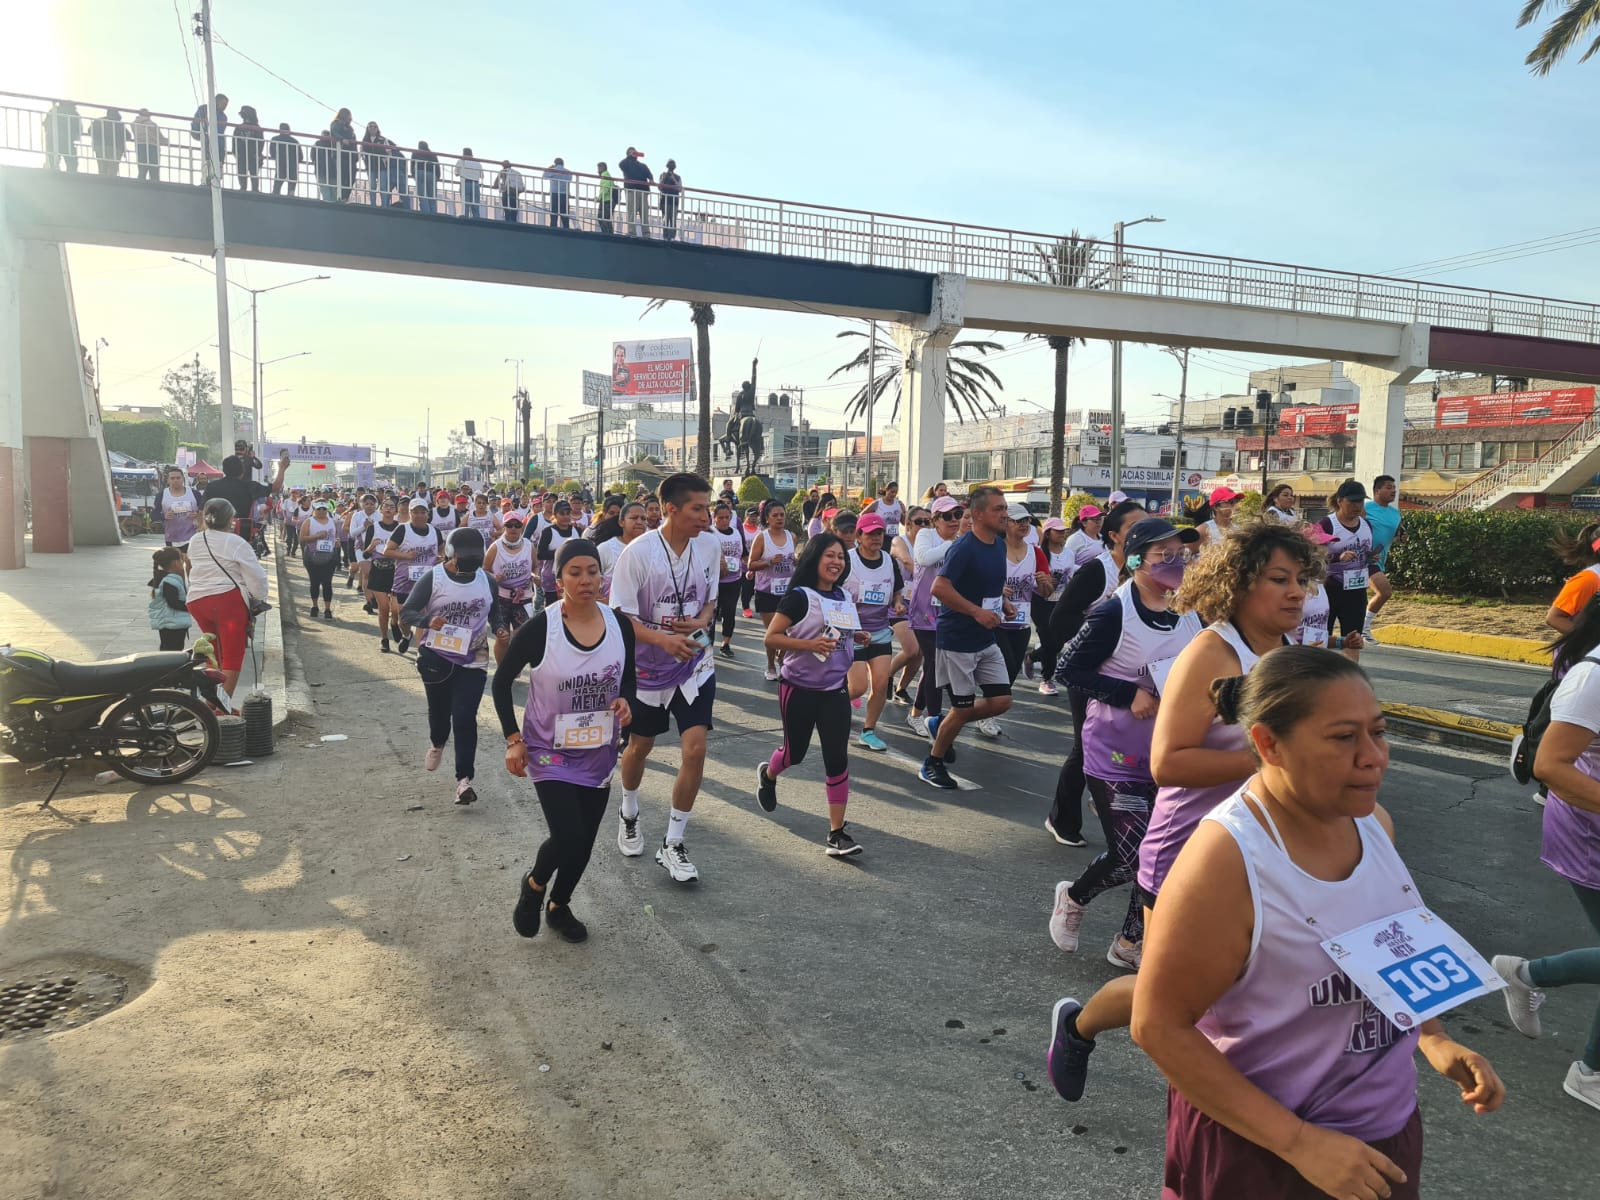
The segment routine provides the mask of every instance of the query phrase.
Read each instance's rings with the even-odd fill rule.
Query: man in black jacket
[[[623,175],[626,206],[626,222],[631,236],[645,236],[648,224],[648,193],[654,178],[653,172],[642,160],[641,152],[630,146],[618,167]]]
[[[202,504],[219,497],[229,501],[236,513],[238,534],[248,542],[256,543],[254,520],[256,503],[267,496],[281,493],[284,478],[289,462],[289,455],[286,449],[278,460],[276,477],[270,485],[247,478],[247,461],[237,455],[229,455],[222,462],[223,477],[209,484],[202,497]],[[264,553],[264,546],[257,545],[258,555]]]
[[[286,189],[286,194],[292,197],[296,191],[300,158],[300,143],[291,135],[289,123],[279,123],[279,132],[272,137],[270,148],[275,170],[272,194],[280,194],[280,189]]]

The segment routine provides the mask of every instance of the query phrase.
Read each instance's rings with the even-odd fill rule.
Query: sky
[[[316,130],[342,105],[399,141],[530,163],[616,161],[633,144],[656,170],[671,156],[688,185],[1008,228],[1109,235],[1113,223],[1155,214],[1165,221],[1130,231],[1129,242],[1350,270],[1404,274],[1419,263],[1438,281],[1590,300],[1600,247],[1572,237],[1558,251],[1465,267],[1437,260],[1588,228],[1600,167],[1583,153],[1600,64],[1567,63],[1538,80],[1521,63],[1537,32],[1514,28],[1520,0],[1364,0],[1322,6],[1248,0],[1146,0],[1137,10],[1076,0],[849,4],[838,2],[560,5],[489,0],[461,7],[405,0],[349,0],[333,9],[311,0],[217,0],[218,88],[274,125]],[[682,302],[641,320],[645,300],[345,271],[261,298],[261,359],[302,354],[265,369],[269,436],[412,447],[429,431],[436,454],[462,418],[511,423],[515,357],[539,422],[578,410],[582,369],[604,369],[612,340],[692,333]],[[192,112],[204,83],[187,16],[198,0],[34,0],[0,14],[0,87],[134,109]],[[81,339],[101,348],[104,405],[159,403],[161,373],[196,354],[215,367],[216,315],[212,280],[163,254],[74,247],[70,257]],[[836,425],[855,384],[828,377],[857,347],[836,341],[844,320],[720,306],[712,333],[713,399],[726,398],[759,355],[761,391],[800,384],[812,425]],[[1124,394],[1131,422],[1162,415],[1179,382],[1177,362],[1154,347],[1126,348]],[[1050,406],[1049,350],[1005,334],[1000,401],[1014,414]],[[1277,361],[1236,352],[1196,351],[1188,385],[1192,397],[1243,391],[1247,372]],[[1107,406],[1110,345],[1093,341],[1073,352],[1070,407]],[[257,289],[319,273],[290,265],[230,261],[230,276]],[[232,311],[235,350],[250,353],[248,307]],[[249,397],[248,364],[237,362],[236,402]]]

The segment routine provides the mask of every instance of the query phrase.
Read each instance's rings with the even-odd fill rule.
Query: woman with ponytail
[[[1568,579],[1547,613],[1546,624],[1563,635],[1569,634],[1579,613],[1583,611],[1589,600],[1600,591],[1600,522],[1586,524],[1576,535],[1563,531],[1553,540],[1552,548],[1565,564],[1576,569],[1577,573]]]

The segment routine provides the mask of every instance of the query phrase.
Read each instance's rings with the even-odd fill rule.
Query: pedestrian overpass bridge
[[[695,189],[633,215],[601,178],[577,173],[558,178],[521,163],[522,191],[504,196],[488,163],[479,193],[460,180],[461,160],[442,154],[442,171],[395,186],[382,161],[299,136],[295,184],[286,196],[239,188],[259,177],[268,190],[277,174],[269,143],[258,177],[232,155],[225,160],[223,210],[229,255],[254,260],[796,311],[883,321],[906,358],[900,479],[908,494],[918,493],[942,471],[945,366],[948,345],[962,327],[1240,350],[1267,355],[1339,359],[1362,390],[1357,474],[1398,473],[1406,383],[1428,368],[1600,382],[1600,308],[1594,304],[1094,240],[918,219]],[[187,116],[157,115],[145,146],[130,145],[126,159],[97,163],[91,141],[47,140],[43,98],[0,94],[0,363],[0,508],[18,503],[27,440],[36,500],[47,473],[72,466],[72,534],[87,542],[115,539],[108,486],[83,478],[104,456],[93,398],[83,386],[63,246],[76,243],[209,255],[212,249],[211,196]],[[0,543],[0,567],[20,558],[20,531],[14,549]]]

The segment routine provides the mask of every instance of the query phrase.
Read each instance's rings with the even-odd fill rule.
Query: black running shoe
[[[391,638],[397,641],[402,638],[402,628],[397,624],[391,623],[390,630],[390,634]]]
[[[943,790],[955,790],[958,786],[948,773],[943,762],[930,756],[926,758],[920,772],[920,778],[931,786]]]
[[[309,616],[314,619],[319,616],[319,610],[317,605],[313,603],[310,608],[309,612]]]
[[[405,634],[398,637],[397,650],[402,655],[406,653],[411,643],[411,638]]]
[[[829,830],[826,841],[826,852],[828,856],[841,858],[859,855],[863,850],[847,832],[843,824],[839,830]]]
[[[369,615],[377,615],[377,607],[370,601],[363,605],[363,612]]]
[[[382,653],[391,653],[391,646],[389,640],[386,638],[381,640],[380,649]]]
[[[910,693],[904,687],[893,691],[893,697],[897,702],[908,706],[913,703],[913,699]]]
[[[1076,1102],[1082,1097],[1086,1083],[1088,1059],[1096,1043],[1092,1040],[1082,1038],[1076,1032],[1076,1017],[1082,1010],[1081,1004],[1071,997],[1065,997],[1055,1004],[1052,1020],[1052,1039],[1047,1056],[1047,1067],[1050,1080],[1057,1093],[1065,1100]]]
[[[758,765],[757,775],[758,779],[756,797],[761,808],[768,813],[775,811],[778,803],[775,779],[769,774],[766,761],[762,761]]]
[[[530,938],[536,936],[539,931],[541,915],[544,905],[544,894],[527,886],[532,876],[531,871],[523,876],[519,888],[519,897],[513,913],[513,923],[517,933],[523,937]]]
[[[586,926],[565,907],[549,908],[544,917],[550,929],[568,942],[579,943],[586,941],[588,934]]]
[[[720,648],[719,652],[723,658],[730,660],[735,658],[731,645],[723,644]]]

